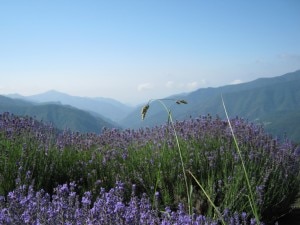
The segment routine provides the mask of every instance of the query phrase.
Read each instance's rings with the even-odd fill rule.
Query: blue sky
[[[17,93],[28,95],[39,93],[53,89],[77,96],[110,97],[126,103],[137,104],[152,98],[162,98],[173,94],[192,91],[198,88],[222,86],[227,84],[251,81],[257,78],[277,76],[300,69],[300,0],[255,0],[249,1],[229,0],[195,1],[141,0],[133,1],[69,0],[34,1],[30,0],[2,0],[0,6],[0,94]]]

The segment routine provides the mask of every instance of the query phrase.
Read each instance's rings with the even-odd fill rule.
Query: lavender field
[[[39,122],[29,117],[18,117],[8,113],[0,114],[0,224],[196,224],[207,225],[228,224],[233,225],[244,224],[266,224],[275,222],[280,216],[287,212],[298,196],[299,184],[300,149],[287,140],[279,140],[264,132],[263,128],[239,118],[232,119],[231,122],[249,178],[255,206],[258,210],[255,216],[251,202],[242,165],[227,121],[207,116],[175,122],[174,126],[181,149],[182,163],[177,147],[173,127],[167,124],[159,127],[130,130],[104,129],[101,134],[85,133],[75,133],[67,130],[60,132],[50,125]],[[197,181],[201,184],[221,215],[215,209],[201,189]],[[181,170],[183,161],[186,174]],[[185,174],[187,180],[188,194],[186,190]]]

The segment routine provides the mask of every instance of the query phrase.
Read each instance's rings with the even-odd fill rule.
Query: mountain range
[[[22,116],[26,115],[31,116],[38,120],[43,121],[47,123],[51,123],[57,128],[61,130],[69,129],[75,131],[87,133],[86,132],[100,133],[104,127],[110,128],[115,127],[118,125],[109,122],[103,118],[95,116],[88,112],[83,110],[78,109],[72,106],[67,105],[63,105],[55,103],[41,103],[39,104],[19,99],[14,99],[0,95],[0,113],[7,112],[12,113],[16,115]]]
[[[52,90],[38,95],[28,96],[14,95],[0,96],[0,112],[6,111],[10,111],[15,114],[36,116],[37,119],[41,119],[52,122],[60,128],[67,127],[82,132],[98,132],[104,127],[138,128],[147,126],[149,127],[161,124],[166,122],[168,118],[168,112],[161,103],[163,102],[168,109],[170,109],[174,120],[181,120],[208,114],[213,116],[217,115],[224,119],[225,115],[221,97],[222,95],[230,117],[234,117],[238,116],[263,125],[267,131],[276,136],[281,137],[285,135],[290,139],[300,144],[300,70],[293,72],[270,78],[261,78],[250,82],[213,88],[201,88],[193,92],[171,96],[164,98],[160,101],[152,101],[145,120],[141,120],[141,107],[131,107],[121,103],[113,99],[101,98],[92,98],[72,96]],[[189,104],[176,104],[177,99],[184,99]]]
[[[98,114],[98,116],[101,116],[112,121],[117,122],[124,118],[133,108],[118,101],[113,99],[100,97],[94,98],[83,97],[73,96],[53,90],[51,90],[44,93],[30,96],[24,96],[17,94],[6,95],[9,97],[17,99],[21,99],[32,102],[37,103],[53,103],[66,105],[70,105],[77,108],[94,113]]]
[[[250,82],[234,85],[230,85],[214,88],[202,88],[188,94],[180,96],[175,96],[174,100],[183,98],[189,103],[185,105],[178,105],[175,101],[165,100],[166,107],[170,108],[174,120],[181,120],[193,117],[209,114],[213,116],[217,115],[225,119],[224,109],[222,103],[222,95],[224,100],[226,107],[230,117],[241,117],[260,124],[263,124],[266,130],[276,136],[281,137],[286,134],[288,138],[300,143],[300,70],[283,75],[271,78],[261,78]],[[132,127],[151,126],[160,124],[167,121],[168,113],[157,100],[151,104],[144,122],[140,118],[140,108],[136,109],[119,123],[124,127]],[[173,96],[166,98],[169,99],[174,98]]]

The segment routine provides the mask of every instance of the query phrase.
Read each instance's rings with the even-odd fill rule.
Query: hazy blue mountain
[[[49,102],[54,103],[60,103],[64,105],[70,105],[83,110],[92,112],[102,116],[111,120],[117,122],[123,119],[133,108],[113,99],[107,98],[103,98],[99,97],[93,98],[73,96],[66,94],[53,90],[46,92],[41,94],[29,96],[9,95],[9,97],[19,98],[31,101],[40,103],[44,102],[49,103]]]
[[[110,128],[116,126],[108,122],[99,117],[95,116],[88,112],[76,108],[71,106],[48,103],[39,104],[26,101],[18,99],[14,99],[0,95],[0,113],[7,112],[14,113],[12,114],[23,116],[27,115],[35,118],[38,120],[42,120],[45,122],[51,122],[57,128],[62,130],[67,128],[73,130],[73,131],[86,132],[100,133],[104,126]]]
[[[230,117],[238,116],[264,125],[267,131],[275,135],[282,136],[286,134],[288,138],[300,143],[300,70],[294,72],[271,78],[261,78],[250,82],[213,88],[202,88],[190,93],[177,94],[166,98],[172,100],[164,101],[165,106],[171,110],[174,120],[180,120],[209,114],[213,116],[217,115],[224,118],[224,110],[222,105],[221,96],[223,96]],[[145,126],[149,127],[161,124],[167,122],[168,117],[168,113],[161,104],[157,101],[152,102],[149,109],[145,121],[141,120],[141,109],[143,105],[133,109],[115,100],[103,98],[90,98],[71,96],[55,91],[50,91],[42,94],[26,97],[18,95],[11,96],[16,99],[0,98],[0,110],[10,108],[12,112],[18,112],[30,114],[35,113],[43,116],[36,118],[47,118],[47,120],[55,120],[60,127],[68,126],[63,121],[63,116],[69,115],[70,119],[68,127],[70,127],[73,121],[77,121],[76,127],[94,127],[93,124],[101,124],[106,127],[119,126],[112,121],[118,121],[120,125],[125,128],[137,128]],[[179,105],[174,102],[178,99],[183,99],[187,101],[188,105]],[[33,102],[30,103],[20,100],[22,98]],[[75,107],[89,111],[90,113],[74,108]],[[48,102],[42,106],[40,102]],[[83,131],[87,131],[83,128],[79,128]],[[74,106],[74,107],[64,105],[66,104]],[[58,111],[61,117],[57,116]],[[109,122],[106,117],[111,119]]]
[[[258,122],[265,125],[266,130],[271,132],[275,135],[282,135],[286,133],[288,137],[300,143],[300,70],[277,77],[269,78],[261,78],[250,82],[234,85],[230,85],[214,88],[202,88],[183,96],[176,96],[176,100],[182,98],[189,103],[186,105],[178,105],[173,101],[166,101],[167,106],[171,108],[173,118],[180,120],[192,117],[209,114],[213,116],[217,115],[224,118],[224,110],[222,104],[221,96],[223,96],[228,112],[231,117],[239,116],[249,120]],[[144,121],[141,120],[141,107],[137,108],[124,119],[120,122],[123,127],[132,127],[136,128],[144,126],[154,126],[166,122],[168,115],[162,106],[157,101],[150,105],[150,108]],[[173,97],[167,97],[168,99]]]

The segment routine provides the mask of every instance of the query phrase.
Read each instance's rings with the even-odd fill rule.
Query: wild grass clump
[[[237,152],[233,137],[228,122],[217,117],[205,116],[155,127],[136,130],[104,129],[100,135],[69,132],[57,133],[51,126],[39,123],[31,118],[22,118],[6,113],[0,116],[0,196],[0,220],[3,224],[34,223],[31,221],[63,221],[66,225],[76,221],[80,224],[108,224],[109,222],[100,223],[99,221],[112,221],[118,224],[148,224],[152,221],[157,224],[206,224],[218,224],[223,220],[227,224],[252,224],[259,223],[254,217],[249,198],[249,193],[241,159]],[[248,176],[255,203],[258,207],[258,216],[260,221],[272,221],[285,212],[296,198],[299,187],[299,154],[296,147],[287,140],[280,141],[265,133],[263,128],[239,118],[230,120]],[[221,218],[195,181],[199,181],[222,216]],[[180,147],[181,158],[179,155],[178,143]],[[173,136],[175,128],[177,138]],[[191,205],[192,213],[188,212]]]

